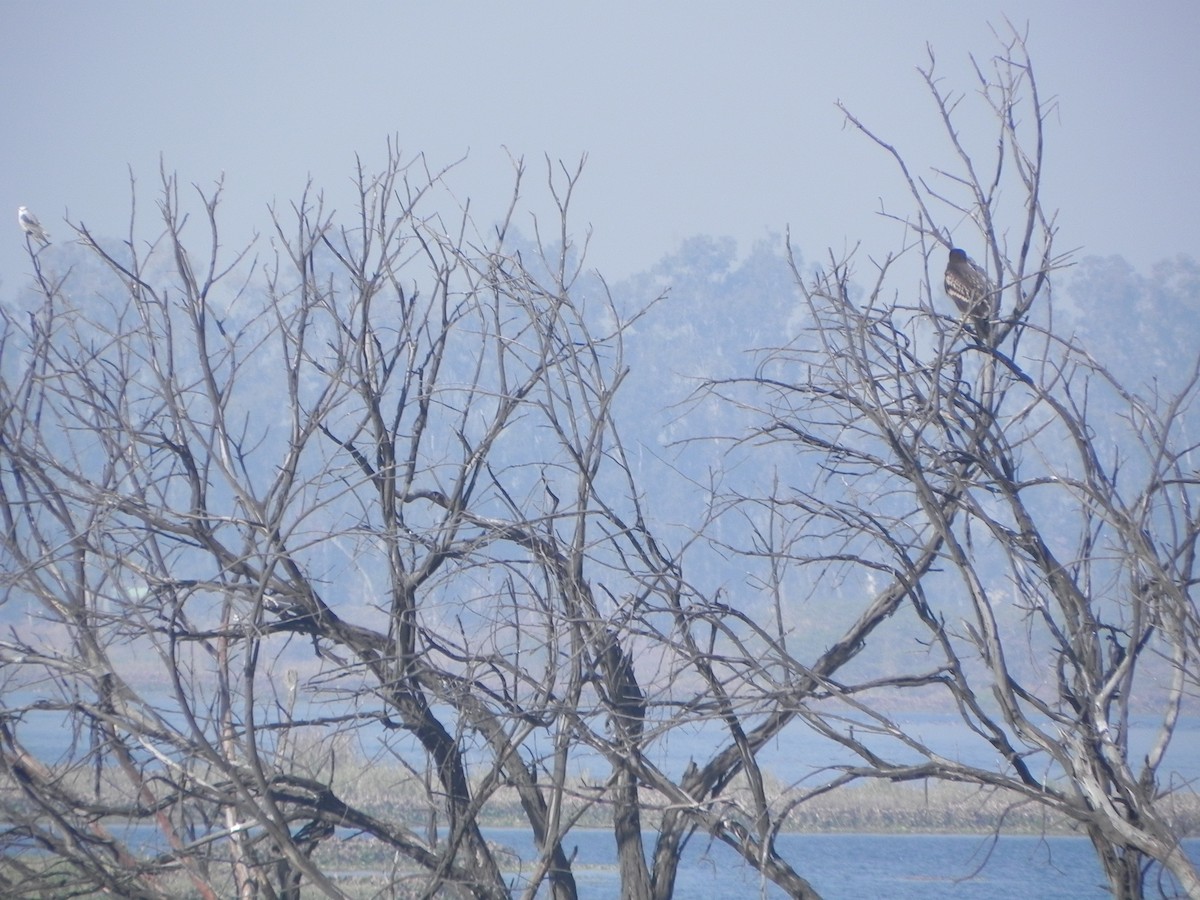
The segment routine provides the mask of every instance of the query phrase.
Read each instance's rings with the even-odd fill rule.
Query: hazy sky
[[[895,249],[900,235],[875,214],[881,199],[902,199],[897,173],[884,155],[843,124],[834,102],[842,100],[897,145],[920,175],[946,159],[939,122],[915,70],[932,43],[947,85],[972,89],[968,52],[986,60],[997,48],[988,23],[1030,23],[1030,44],[1043,95],[1060,101],[1047,138],[1047,202],[1060,210],[1060,248],[1082,245],[1086,254],[1120,253],[1141,269],[1175,252],[1200,253],[1197,152],[1200,143],[1200,4],[1193,2],[999,2],[839,3],[572,2],[456,3],[39,2],[0,0],[0,103],[5,127],[0,147],[0,208],[11,224],[0,230],[0,293],[10,294],[29,270],[14,210],[28,204],[51,232],[62,236],[64,210],[101,233],[123,234],[129,211],[128,166],[139,182],[140,215],[151,216],[160,157],[185,181],[208,185],[225,172],[229,242],[267,228],[266,203],[295,199],[310,175],[346,213],[355,151],[376,169],[393,133],[406,152],[424,151],[436,165],[470,154],[453,183],[489,219],[512,191],[507,152],[526,156],[540,194],[544,154],[571,161],[590,156],[575,209],[577,226],[594,226],[591,263],[613,279],[644,268],[692,234],[734,235],[743,245],[790,225],[796,243],[809,259],[860,240],[871,255]],[[991,134],[965,135],[987,147]]]

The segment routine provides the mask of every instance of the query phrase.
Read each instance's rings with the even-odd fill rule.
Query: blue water
[[[828,767],[862,762],[844,748],[798,723],[764,747],[757,756],[762,767],[785,785],[793,785],[828,771]],[[915,713],[896,717],[900,727],[943,756],[975,767],[1005,769],[992,746],[952,715]],[[646,747],[645,757],[671,775],[679,776],[692,760],[702,763],[731,740],[718,721],[709,720],[673,729]],[[1177,786],[1184,782],[1200,783],[1200,716],[1184,716],[1179,720],[1159,774],[1160,784]],[[22,714],[19,737],[26,748],[40,758],[52,761],[65,751],[70,741],[70,724],[65,712],[30,710]],[[358,737],[368,756],[375,756],[382,741],[395,753],[420,768],[425,754],[414,736],[384,729],[382,725],[366,725],[359,728]],[[1157,740],[1162,721],[1149,716],[1132,720],[1130,762],[1135,772],[1147,749]],[[900,743],[862,729],[857,736],[882,756],[915,763],[920,759]],[[570,774],[607,771],[608,763],[600,753],[582,745],[571,755]],[[1044,753],[1030,755],[1026,762],[1040,775],[1050,780],[1062,774],[1048,762]],[[32,705],[36,695],[30,690],[0,694],[4,706]],[[535,734],[528,738],[525,751],[549,753],[549,738]],[[485,748],[474,754],[468,750],[468,764],[490,769],[492,761]],[[170,722],[178,719],[173,698],[161,697],[162,714]],[[329,711],[315,703],[297,715],[317,717]],[[453,723],[452,710],[436,710],[449,725]],[[258,732],[267,741],[266,732]]]
[[[1097,900],[1110,896],[1089,840],[1068,836],[970,835],[784,834],[777,837],[777,852],[827,900],[861,900],[868,897],[895,900],[1011,900],[1018,897],[1039,900]],[[699,835],[686,846],[677,877],[674,900],[718,900],[722,898],[786,898],[785,893],[762,878],[726,844]],[[574,858],[573,869],[580,895],[588,900],[619,900],[621,892],[613,834],[601,829],[576,829],[564,840],[564,850]],[[523,895],[536,868],[537,853],[528,829],[484,827],[485,838],[511,852],[499,857],[514,897]],[[144,849],[163,849],[158,829],[142,824],[121,836]],[[1184,841],[1184,848],[1194,860],[1200,860],[1200,838]],[[647,856],[652,855],[655,832],[644,832]],[[549,896],[544,881],[538,897]],[[1165,896],[1176,895],[1168,885]]]
[[[1089,840],[1079,837],[924,835],[843,835],[781,834],[777,842],[778,852],[828,900],[861,900],[866,897],[899,900],[1007,900],[1017,897],[1045,900],[1083,900],[1110,896]],[[685,852],[674,896],[676,900],[710,900],[714,898],[785,897],[784,892],[761,880],[743,860],[723,843],[694,839]],[[567,842],[567,852],[577,851],[575,873],[581,896],[605,900],[621,896],[612,834],[597,830],[573,831]],[[488,838],[509,847],[528,860],[533,850],[526,833],[518,829],[486,829]],[[1192,858],[1200,858],[1200,839],[1184,842]],[[513,888],[518,892],[527,885],[519,872],[514,873]]]

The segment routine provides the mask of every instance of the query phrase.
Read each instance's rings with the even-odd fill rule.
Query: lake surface
[[[798,723],[762,748],[758,756],[761,767],[788,786],[828,774],[829,767],[862,763],[854,754]],[[952,715],[911,713],[895,716],[898,725],[943,756],[975,767],[1005,769],[994,748]],[[646,758],[677,778],[692,760],[702,764],[731,741],[720,722],[709,720],[693,725],[680,726],[651,743],[645,750]],[[1160,784],[1200,783],[1200,716],[1181,716],[1160,771]],[[52,760],[68,748],[72,736],[65,713],[48,711],[29,711],[22,718],[19,736],[25,747],[41,759]],[[358,739],[368,756],[374,756],[384,741],[392,751],[420,768],[425,754],[415,736],[375,725],[358,728]],[[1135,717],[1130,724],[1130,761],[1134,768],[1158,736],[1161,720],[1149,716]],[[901,762],[918,763],[919,757],[900,742],[862,730],[856,735],[876,752]],[[607,772],[609,764],[599,752],[581,744],[571,755],[569,774]],[[1061,774],[1041,753],[1027,759],[1036,774],[1051,780]],[[15,706],[34,702],[32,691],[16,691],[0,698],[0,705]],[[524,749],[549,753],[552,748],[551,736],[533,734]],[[484,748],[467,754],[468,765],[490,768],[491,757]],[[165,719],[182,727],[181,717],[172,711],[175,700],[163,696],[161,705]],[[330,711],[318,704],[303,703],[296,715],[318,717]],[[436,711],[453,730],[453,712],[440,708]],[[260,731],[264,741],[269,741],[270,735]]]
[[[777,852],[827,900],[1011,900],[1018,897],[1039,900],[1100,900],[1110,896],[1089,840],[1074,836],[882,834],[781,834],[777,837]],[[762,878],[726,844],[697,835],[685,848],[672,900],[720,900],[724,898],[787,898],[784,892]],[[621,893],[614,838],[610,830],[574,829],[563,842],[566,853],[574,856],[573,870],[580,896],[589,900],[619,900]],[[509,851],[499,856],[513,896],[523,895],[536,868],[537,852],[528,829],[487,827],[482,830],[488,841]],[[165,850],[158,829],[141,823],[124,836],[145,851]],[[1183,845],[1193,860],[1200,861],[1200,839],[1189,839]],[[656,833],[643,832],[647,855],[652,855]],[[544,883],[538,897],[549,896]],[[1165,895],[1174,896],[1170,885]]]
[[[1089,840],[1078,837],[1001,836],[931,835],[780,834],[777,843],[779,853],[828,900],[861,900],[866,897],[899,900],[1008,900],[1018,897],[1045,900],[1096,900],[1110,896]],[[762,881],[743,860],[723,843],[694,839],[685,852],[674,896],[675,900],[712,900],[716,898],[786,897],[782,891]],[[612,834],[599,830],[577,830],[567,842],[567,853],[577,849],[576,880],[582,897],[600,900],[621,897]],[[534,851],[526,833],[518,829],[485,829],[488,838],[509,847],[528,860]],[[1200,860],[1200,840],[1185,841],[1190,856]],[[526,883],[516,872],[514,886],[519,891]]]

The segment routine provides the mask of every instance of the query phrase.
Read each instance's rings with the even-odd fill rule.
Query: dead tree
[[[834,258],[815,274],[795,272],[809,315],[809,327],[793,344],[765,354],[757,376],[708,388],[761,416],[753,440],[794,454],[769,493],[742,492],[729,501],[749,519],[783,523],[756,553],[789,573],[778,580],[815,598],[836,598],[894,619],[865,631],[856,625],[816,662],[796,661],[786,680],[775,674],[789,629],[778,627],[773,666],[747,667],[761,684],[775,678],[790,693],[791,712],[859,758],[828,783],[793,801],[860,779],[942,779],[1007,791],[1015,802],[1039,804],[1078,825],[1095,847],[1115,897],[1141,898],[1149,872],[1165,870],[1189,897],[1200,897],[1200,875],[1182,850],[1174,796],[1179,787],[1164,759],[1198,670],[1195,603],[1198,487],[1188,418],[1195,407],[1200,360],[1183,361],[1191,375],[1177,394],[1162,397],[1118,381],[1076,341],[1053,330],[1053,280],[1067,260],[1054,250],[1055,224],[1042,193],[1044,125],[1054,106],[1040,96],[1023,35],[1012,30],[991,62],[975,64],[977,92],[995,122],[989,151],[979,151],[964,138],[965,98],[943,88],[931,54],[923,74],[949,142],[955,167],[921,175],[890,145],[847,111],[848,120],[896,161],[912,204],[909,247],[874,263]],[[964,739],[991,749],[997,765],[985,767],[925,741],[889,712],[906,690],[961,717]],[[942,272],[951,246],[972,247],[995,291],[987,328],[980,329],[942,294]],[[1148,716],[1159,722],[1148,749],[1131,744],[1133,719]],[[863,667],[853,676],[828,663],[834,653],[861,655]],[[780,594],[779,622],[791,614]]]
[[[560,221],[522,257],[508,226],[523,200],[520,166],[510,210],[495,229],[481,230],[443,187],[443,174],[392,151],[382,174],[357,170],[358,207],[349,219],[337,217],[312,190],[273,216],[271,251],[250,270],[246,253],[226,258],[219,233],[219,189],[196,192],[192,210],[174,176],[163,175],[156,238],[144,241],[134,216],[125,243],[77,223],[75,258],[41,256],[37,309],[6,318],[0,416],[0,501],[5,559],[4,604],[18,616],[1,645],[6,686],[0,729],[4,829],[0,876],[10,888],[151,897],[168,895],[181,877],[203,896],[298,896],[302,882],[330,896],[344,896],[323,860],[340,829],[377,844],[423,892],[494,898],[547,884],[553,897],[577,896],[566,836],[590,806],[609,804],[633,896],[648,884],[632,767],[614,765],[614,784],[577,791],[572,780],[582,732],[606,733],[612,720],[629,755],[637,757],[641,694],[622,623],[637,596],[656,580],[639,571],[637,498],[609,410],[624,373],[622,334],[641,311],[620,309],[601,288],[585,297],[573,288],[582,264],[566,222],[578,170],[550,168],[548,186]],[[514,883],[480,829],[488,808],[514,801],[540,848],[535,869]],[[29,741],[52,720],[66,727],[62,744],[42,753]],[[393,772],[374,797],[364,784]],[[56,281],[46,266],[74,266]],[[152,825],[157,840],[129,830]]]

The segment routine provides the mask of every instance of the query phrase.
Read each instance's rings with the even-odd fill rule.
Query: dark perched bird
[[[996,289],[983,270],[969,258],[963,250],[955,248],[950,250],[949,257],[944,277],[944,288],[961,312],[970,319],[975,334],[981,341],[987,341],[990,336],[991,319],[994,315],[998,298]]]

